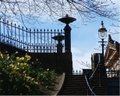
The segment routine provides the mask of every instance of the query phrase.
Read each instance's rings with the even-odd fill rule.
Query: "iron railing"
[[[108,78],[116,77],[120,77],[120,70],[107,70],[106,73]]]
[[[90,79],[92,79],[94,76],[96,71],[98,70],[99,65],[98,63],[96,67],[89,78]]]
[[[0,42],[11,45],[12,46],[19,48],[23,50],[25,50],[29,52],[33,52],[36,53],[34,52],[45,53],[50,53],[57,52],[57,48],[56,47],[57,41],[56,41],[51,38],[55,36],[59,33],[62,35],[64,35],[64,32],[61,30],[56,30],[42,29],[44,30],[40,29],[41,30],[37,29],[30,29],[23,27],[22,27],[18,25],[18,26],[15,24],[11,23],[8,21],[0,19]],[[63,45],[64,46],[64,40],[62,41]],[[63,47],[63,48],[64,51],[64,47]]]
[[[89,83],[89,81],[86,75],[85,74],[85,79],[89,90],[91,93],[91,95],[96,96],[96,95],[91,87]]]
[[[80,70],[73,70],[72,73],[72,75],[83,75],[82,71]]]

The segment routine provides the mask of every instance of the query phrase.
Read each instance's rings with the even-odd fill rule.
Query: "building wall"
[[[105,54],[105,66],[110,70],[120,70],[120,43],[116,41],[113,40],[109,34],[108,42]]]

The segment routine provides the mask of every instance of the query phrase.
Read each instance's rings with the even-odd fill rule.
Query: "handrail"
[[[94,71],[89,78],[90,80],[92,78],[98,68],[99,64],[98,63]]]
[[[85,79],[88,87],[92,94],[92,95],[96,96],[96,95],[93,91],[89,83],[86,75],[85,74]]]
[[[89,78],[90,80],[92,78],[98,68],[100,64],[101,59],[100,58],[100,54],[98,54],[98,62],[96,67],[94,71]],[[94,57],[93,58],[94,60]]]

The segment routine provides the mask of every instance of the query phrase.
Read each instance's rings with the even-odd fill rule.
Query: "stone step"
[[[87,85],[85,79],[83,75],[67,75],[65,78],[65,80],[62,88],[59,93],[59,95],[86,95],[87,93]]]
[[[65,93],[61,95],[87,95],[89,93],[83,92],[63,92]]]

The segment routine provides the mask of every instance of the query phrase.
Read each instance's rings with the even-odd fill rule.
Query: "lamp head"
[[[107,35],[107,30],[104,26],[104,24],[102,20],[101,22],[101,26],[98,31],[99,35],[99,36],[101,39],[105,39]]]

